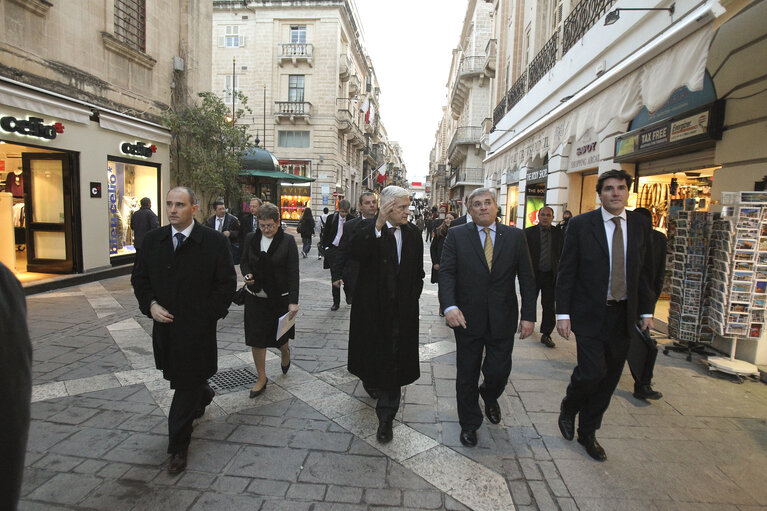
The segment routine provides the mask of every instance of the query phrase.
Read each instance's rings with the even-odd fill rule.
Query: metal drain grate
[[[248,390],[257,382],[257,375],[254,368],[245,367],[247,368],[233,369],[218,373],[208,380],[209,385],[218,393],[232,392],[238,390]]]

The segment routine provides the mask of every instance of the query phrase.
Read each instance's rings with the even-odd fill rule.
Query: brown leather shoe
[[[168,464],[167,471],[171,474],[177,474],[185,470],[187,463],[187,451],[183,451],[176,453],[172,454]]]

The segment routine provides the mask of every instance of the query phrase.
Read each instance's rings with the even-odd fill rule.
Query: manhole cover
[[[208,380],[209,385],[218,393],[232,392],[236,390],[248,390],[257,382],[257,375],[254,368],[246,367],[248,368],[232,369],[218,373]]]

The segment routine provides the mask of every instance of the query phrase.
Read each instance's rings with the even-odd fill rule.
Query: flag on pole
[[[385,182],[386,178],[386,167],[387,163],[385,162],[381,164],[377,170],[378,176],[377,174],[376,179],[379,183],[383,184]]]

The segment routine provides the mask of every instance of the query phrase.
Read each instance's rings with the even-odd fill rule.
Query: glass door
[[[74,252],[72,234],[72,178],[68,154],[22,153],[22,165],[24,174],[27,227],[27,271],[43,273],[74,273]]]

